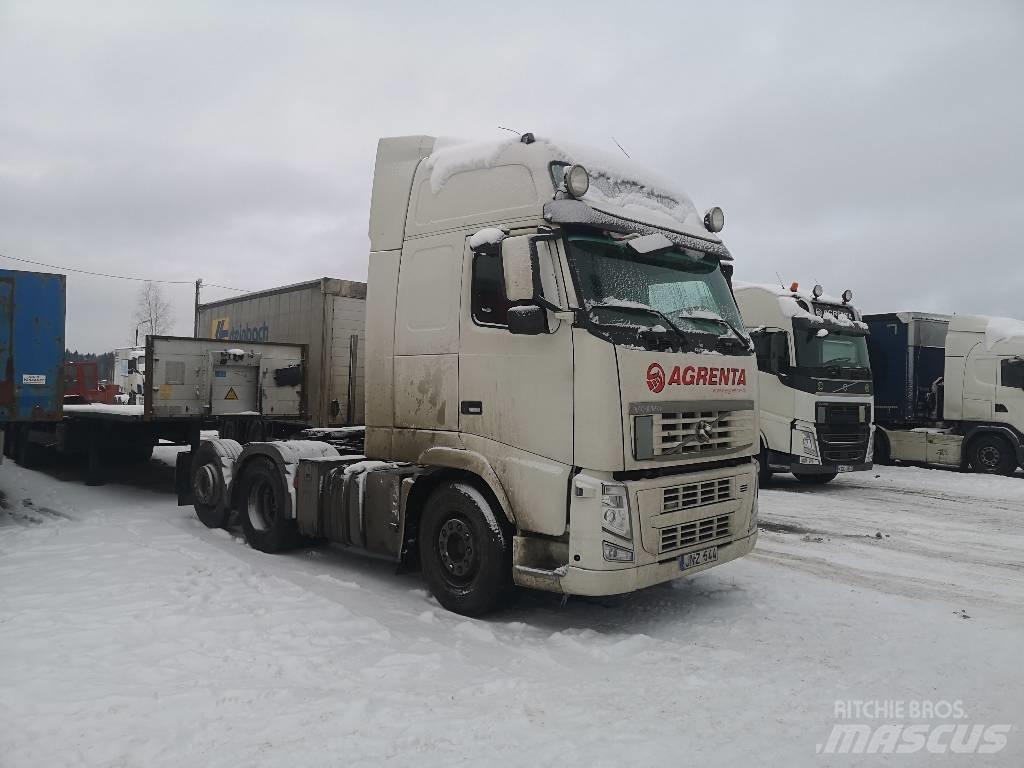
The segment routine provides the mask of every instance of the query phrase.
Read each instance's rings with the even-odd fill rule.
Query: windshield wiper
[[[709,316],[703,316],[692,318],[695,320],[705,320],[717,323],[727,328],[743,345],[749,352],[750,344],[746,337],[729,321],[725,318],[720,316]],[[676,317],[689,317],[686,315],[681,315],[677,314]]]
[[[632,312],[642,312],[655,315],[664,321],[669,328],[674,332],[681,346],[687,344],[687,336],[666,314],[652,307],[638,304],[613,304],[603,305],[599,303],[592,305],[591,309],[604,307],[618,311]]]

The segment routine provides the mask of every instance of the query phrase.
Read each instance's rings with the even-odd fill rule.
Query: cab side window
[[[1005,359],[1000,362],[1000,378],[1001,386],[1013,388],[1024,388],[1024,359]]]
[[[764,372],[772,372],[771,365],[771,347],[769,334],[765,331],[757,331],[750,334],[754,344],[758,370]]]
[[[481,325],[507,327],[507,315],[509,304],[505,290],[503,265],[501,255],[497,253],[477,253],[473,256],[471,295],[471,310],[474,321]]]

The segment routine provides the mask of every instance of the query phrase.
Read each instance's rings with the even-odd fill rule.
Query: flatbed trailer
[[[166,336],[149,336],[146,340],[145,402],[140,405],[118,404],[64,404],[59,420],[28,424],[18,436],[25,443],[18,462],[30,467],[52,454],[83,458],[87,463],[86,483],[102,484],[111,466],[148,461],[157,443],[198,447],[202,430],[217,429],[220,433],[254,439],[294,436],[309,426],[305,416],[304,373],[306,351],[304,345],[239,342]]]

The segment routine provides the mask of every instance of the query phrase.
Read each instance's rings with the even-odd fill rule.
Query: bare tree
[[[160,285],[147,281],[140,289],[137,298],[135,318],[137,324],[136,331],[136,338],[140,329],[151,335],[160,335],[166,333],[170,328],[172,323],[171,308],[169,302],[165,299]]]

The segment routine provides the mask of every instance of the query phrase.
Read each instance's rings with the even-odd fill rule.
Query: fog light
[[[615,562],[633,562],[633,554],[632,550],[620,546],[606,541],[604,541],[602,546],[603,550],[603,556],[606,561]]]
[[[628,496],[625,486],[613,484],[602,484],[602,528],[606,531],[628,540],[632,539],[631,523],[629,511]]]
[[[571,165],[564,171],[564,181],[567,193],[576,198],[579,198],[586,194],[589,188],[589,174],[586,168],[581,165]]]

